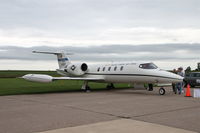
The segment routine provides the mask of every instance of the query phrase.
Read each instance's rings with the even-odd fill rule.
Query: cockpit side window
[[[139,67],[143,69],[157,69],[158,68],[155,64],[151,63],[147,63],[143,64],[140,64]]]

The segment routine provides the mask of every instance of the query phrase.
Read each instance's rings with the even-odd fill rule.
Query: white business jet
[[[98,64],[92,64],[90,65],[86,63],[81,62],[79,63],[74,63],[70,61],[68,57],[65,56],[70,54],[68,54],[52,52],[47,52],[33,51],[33,53],[52,54],[56,55],[58,60],[59,68],[56,72],[64,77],[53,77],[48,75],[40,74],[28,74],[23,76],[22,78],[30,81],[39,82],[47,82],[45,83],[51,82],[57,80],[81,80],[85,82],[83,84],[81,88],[82,89],[89,92],[90,88],[88,85],[88,82],[95,82],[108,83],[107,88],[109,89],[114,88],[114,83],[133,83],[135,87],[136,86],[144,88],[144,84],[148,84],[148,90],[151,91],[153,90],[153,84],[168,84],[182,82],[184,78],[178,75],[177,75],[170,72],[159,69],[156,65],[150,62],[146,63],[138,63],[134,62],[122,63]],[[165,90],[162,85],[159,91],[160,96],[165,94]]]

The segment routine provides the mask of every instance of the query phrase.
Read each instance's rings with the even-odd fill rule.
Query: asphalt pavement
[[[200,132],[200,98],[185,97],[182,95],[175,95],[170,88],[167,88],[166,95],[162,96],[158,94],[158,90],[157,88],[152,93],[145,90],[134,90],[130,89],[114,90],[93,91],[88,93],[82,92],[74,92],[56,93],[46,94],[24,95],[2,96],[0,98],[0,132],[5,133],[19,133],[48,132],[55,131],[57,132],[61,129],[65,129],[70,130],[78,127],[79,131],[81,130],[83,126],[93,127],[93,124],[101,123],[96,129],[102,129],[99,127],[104,127],[105,125],[113,122],[117,125],[122,125],[117,127],[123,130],[123,126],[128,125],[131,127],[130,131],[134,130],[134,123],[140,123],[141,128],[145,127],[145,124],[154,124],[155,127],[161,127],[155,130],[158,131],[164,131],[162,126],[166,127],[169,132],[169,128],[173,131],[188,131]],[[110,131],[121,131],[110,127]],[[119,124],[121,120],[121,124]],[[128,123],[130,124],[123,124]]]

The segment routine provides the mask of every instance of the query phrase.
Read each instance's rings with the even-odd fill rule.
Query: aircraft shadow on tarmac
[[[153,95],[151,96],[155,95],[154,96],[156,95],[161,96],[157,94],[156,91],[139,90],[138,89],[126,88],[116,88],[112,89],[102,88],[100,89],[91,89],[91,91],[87,92],[86,92],[83,90],[77,89],[79,90],[67,90],[66,88],[66,90],[49,92],[38,92],[31,94],[21,94],[24,95],[28,95],[43,94],[50,94],[65,93],[90,93],[101,92],[105,92],[117,94],[122,94],[131,95],[135,94],[133,95]]]
[[[110,89],[104,88],[100,88],[98,89],[91,89],[91,90],[87,92],[84,90],[79,89],[73,90],[68,89],[64,90],[60,90],[56,91],[55,89],[55,91],[43,92],[26,93],[18,94],[16,95],[29,95],[42,94],[46,94],[61,93],[81,93],[79,92],[84,93],[99,92],[108,92],[113,91],[114,93],[114,90],[120,90],[129,89],[127,88],[118,88]]]
[[[159,95],[159,94],[155,92],[151,92],[144,90],[139,91],[133,90],[131,91],[126,91],[128,92],[124,91],[113,91],[114,93],[121,94],[125,94],[129,95],[127,94],[132,95],[148,95],[157,96],[155,95],[160,96],[162,95]]]

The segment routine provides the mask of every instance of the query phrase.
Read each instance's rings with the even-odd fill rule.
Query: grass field
[[[36,74],[45,74],[53,76],[57,76],[59,75],[55,72],[57,71],[23,71],[19,70],[21,71],[17,70],[1,70],[0,73],[0,78],[13,78],[20,77],[26,74],[33,74],[31,73]]]
[[[65,92],[76,91],[80,91],[81,86],[83,82],[81,81],[62,80],[53,82],[51,83],[38,83],[26,81],[24,79],[14,78],[0,78],[0,96],[7,95],[14,95],[25,94],[29,94],[48,93]],[[89,83],[90,87],[94,90],[96,90],[105,89],[106,85],[107,84],[101,83]],[[128,84],[115,84],[115,87],[118,88],[123,88],[128,87]]]

